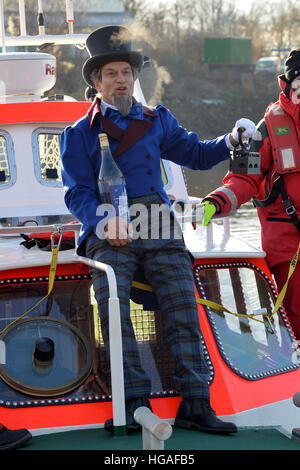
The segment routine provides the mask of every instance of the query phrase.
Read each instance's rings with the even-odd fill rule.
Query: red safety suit
[[[276,145],[270,138],[270,133],[267,128],[265,116],[257,126],[257,131],[252,141],[251,147],[252,151],[260,152],[261,158],[261,173],[257,175],[248,175],[227,173],[223,180],[223,186],[210,193],[204,200],[216,201],[219,207],[218,214],[223,215],[233,214],[242,204],[252,199],[260,201],[267,199],[271,192],[279,173],[274,150]],[[261,225],[262,248],[266,253],[266,259],[280,290],[283,286],[287,278],[289,264],[297,249],[300,239],[300,232],[283,206],[281,192],[272,202],[264,207],[257,207],[257,212]],[[300,106],[294,102],[291,87],[285,80],[283,75],[279,79],[279,84],[282,90],[275,105],[279,105],[292,119],[295,126],[294,134],[294,155],[296,162],[295,167],[289,171],[284,171],[280,178],[284,185],[285,190],[291,201],[291,207],[290,212],[294,211],[294,216],[300,218]],[[300,341],[300,261],[298,261],[294,274],[290,279],[288,289],[284,301],[284,305],[296,337]]]

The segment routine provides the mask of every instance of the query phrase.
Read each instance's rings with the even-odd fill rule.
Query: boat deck
[[[287,450],[291,451],[300,450],[300,442],[290,438],[282,433],[277,428],[245,428],[239,429],[238,433],[229,435],[219,435],[181,429],[177,428],[173,428],[173,432],[170,438],[164,442],[164,450],[160,451],[147,451],[163,455],[165,450],[167,456],[169,451],[178,450],[208,451],[217,450]],[[102,429],[93,429],[74,431],[37,436],[33,437],[28,443],[18,450],[75,450],[128,451],[123,455],[130,455],[130,451],[142,450],[142,433],[137,433],[126,436],[113,436]],[[141,463],[147,464],[147,461],[142,461],[143,452],[140,457]],[[105,452],[103,455],[111,456],[111,452]],[[122,455],[122,452],[121,452],[114,455]]]

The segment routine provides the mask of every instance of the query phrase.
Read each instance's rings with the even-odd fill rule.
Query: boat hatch
[[[248,261],[223,263],[197,264],[194,268],[194,276],[199,297],[212,301],[227,308],[232,313],[215,309],[208,306],[203,306],[207,318],[220,354],[224,361],[235,374],[247,380],[257,380],[293,370],[299,367],[295,352],[295,340],[282,307],[273,317],[272,314],[277,296],[275,289],[269,277],[257,266]],[[249,317],[253,313],[261,311],[265,308],[269,318],[261,316]],[[242,314],[240,317],[231,313]]]
[[[8,327],[0,336],[4,344],[4,350],[0,355],[0,404],[5,407],[25,407],[39,405],[52,405],[55,398],[55,404],[69,404],[79,402],[111,401],[111,390],[110,367],[107,358],[101,333],[101,327],[96,303],[94,299],[91,279],[88,270],[85,274],[57,275],[51,295],[23,319]],[[173,361],[165,342],[163,318],[158,312],[142,310],[141,306],[131,302],[131,316],[137,340],[142,366],[150,376],[152,383],[152,397],[177,396],[173,375]],[[0,327],[1,331],[15,319],[30,308],[47,293],[47,276],[41,276],[37,273],[34,277],[1,279],[0,314]],[[44,342],[50,339],[54,344],[51,358],[46,357],[45,364],[37,367],[35,354],[37,342],[42,338]],[[206,358],[211,369],[211,362],[206,350]]]

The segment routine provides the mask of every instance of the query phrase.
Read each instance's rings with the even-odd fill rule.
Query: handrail
[[[5,44],[10,47],[13,46],[19,47],[24,46],[40,46],[46,43],[54,43],[57,45],[65,45],[69,44],[76,45],[85,45],[85,41],[88,36],[87,34],[68,34],[64,35],[47,34],[43,35],[28,36],[30,35],[13,37],[9,36],[5,36]]]
[[[197,218],[193,212],[189,210],[188,214],[180,214],[176,213],[176,218],[183,229],[185,223],[191,223],[196,225],[195,230],[197,230],[197,224],[201,224],[202,220],[201,212],[197,215],[200,220],[197,220]],[[206,236],[206,246],[207,250],[212,249],[214,245],[213,238],[213,230],[215,225],[213,219],[208,225],[204,227]],[[229,240],[230,236],[230,217],[228,216],[218,217],[218,220],[222,219],[223,225],[223,243],[225,243]]]
[[[6,227],[0,227],[0,236],[6,234],[11,235],[15,234],[36,233],[44,233],[51,232],[51,233],[59,227],[61,231],[79,231],[81,227],[81,223],[67,224],[63,224],[60,223],[56,224],[47,225],[29,226]]]
[[[2,51],[6,53],[6,47],[18,46],[16,47],[25,46],[40,46],[46,43],[54,43],[58,45],[69,44],[78,45],[85,47],[86,38],[88,37],[88,34],[73,34],[73,27],[74,19],[73,4],[73,0],[66,0],[66,22],[68,26],[68,34],[64,35],[43,34],[35,35],[28,35],[26,28],[26,17],[25,0],[18,0],[19,8],[20,32],[20,36],[9,36],[5,35],[4,16],[4,1],[0,0],[0,19],[1,23],[0,32]],[[38,27],[40,32],[44,32],[45,28],[43,24],[42,28],[39,21],[39,17],[42,18],[42,24],[43,22],[43,9],[41,0],[38,0]]]
[[[122,346],[122,340],[119,299],[117,293],[117,284],[115,274],[112,267],[101,262],[84,257],[78,257],[76,260],[91,267],[105,272],[107,277],[109,289],[109,297],[108,301],[109,313],[109,341],[110,355],[111,377],[113,419],[114,435],[122,435],[126,434],[125,394],[124,385],[123,357]]]

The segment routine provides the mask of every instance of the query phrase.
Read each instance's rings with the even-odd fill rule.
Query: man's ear
[[[94,87],[96,88],[97,92],[101,93],[102,95],[102,90],[101,81],[99,80],[95,80],[94,83]]]

